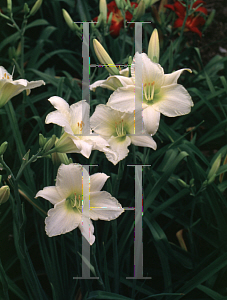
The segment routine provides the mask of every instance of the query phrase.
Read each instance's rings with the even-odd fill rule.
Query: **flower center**
[[[126,135],[126,131],[124,127],[124,125],[123,118],[122,120],[117,123],[116,121],[115,123],[115,127],[116,133],[118,137],[122,137]]]
[[[2,79],[10,79],[9,76],[9,74],[8,76],[5,72],[3,77],[2,75]]]
[[[81,214],[82,212],[82,202],[81,195],[78,195],[77,197],[76,193],[71,194],[69,197],[66,198],[66,204],[67,208],[71,210],[72,209],[80,212]]]
[[[154,97],[155,91],[155,83],[154,81],[150,83],[150,82],[144,84],[143,87],[143,94],[146,100],[148,101],[152,101]]]
[[[84,122],[82,120],[81,122],[77,122],[77,125],[76,123],[73,129],[74,134],[82,134],[82,130],[84,126]]]

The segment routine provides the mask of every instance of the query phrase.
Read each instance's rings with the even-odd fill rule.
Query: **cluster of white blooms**
[[[99,104],[90,118],[90,106],[84,99],[70,106],[65,100],[54,95],[49,100],[56,110],[48,114],[45,121],[46,124],[52,123],[62,127],[64,131],[55,144],[55,151],[61,153],[80,153],[88,159],[92,150],[98,150],[104,152],[108,160],[115,165],[129,154],[128,145],[133,144],[137,146],[149,147],[156,150],[156,144],[152,137],[158,129],[160,120],[160,114],[172,117],[183,115],[189,113],[193,104],[191,97],[185,88],[176,82],[184,70],[191,72],[191,69],[182,69],[169,74],[164,74],[164,70],[159,63],[159,43],[157,30],[154,30],[149,43],[148,54],[136,52],[131,66],[119,72],[113,62],[99,42],[95,40],[94,45],[96,52],[102,63],[106,64],[109,71],[113,65],[115,72],[105,80],[100,80],[90,85],[90,90],[94,91],[98,87],[106,88],[113,91],[106,105]],[[55,207],[48,211],[48,216],[45,221],[46,225],[46,232],[50,237],[65,233],[79,227],[82,233],[89,243],[93,244],[95,240],[94,234],[94,228],[90,219],[112,220],[118,217],[124,210],[118,201],[106,192],[100,191],[108,177],[105,173],[97,173],[89,177],[87,171],[82,166],[74,164],[62,165],[58,168],[56,186],[46,187],[37,193],[36,197],[40,196],[51,202]],[[0,66],[0,108],[11,98],[24,90],[29,90],[45,83],[41,80],[32,82],[22,79],[13,81],[11,76],[4,68]],[[90,178],[89,193],[85,193],[83,187],[83,179],[86,177]],[[82,201],[88,201],[89,205],[85,206]]]

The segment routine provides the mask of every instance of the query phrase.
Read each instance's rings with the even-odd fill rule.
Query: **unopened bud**
[[[101,13],[103,23],[106,24],[107,18],[107,5],[106,0],[100,0],[99,5],[100,15]]]
[[[216,11],[214,10],[216,9],[213,9],[208,17],[204,26],[203,30],[204,32],[209,25],[210,27],[211,22],[212,23],[215,16]]]
[[[194,186],[194,182],[195,180],[196,179],[192,178],[189,183],[191,187]]]
[[[2,186],[0,189],[0,205],[4,203],[9,199],[10,193],[10,189],[8,185],[4,185],[6,186]]]
[[[39,137],[39,145],[42,149],[43,148],[47,141],[47,140],[40,132]]]
[[[25,3],[24,6],[24,13],[25,15],[29,13],[30,11],[30,10],[27,3]]]
[[[119,71],[118,69],[106,51],[100,43],[95,39],[94,38],[93,43],[95,52],[98,59],[101,64],[105,65],[106,68],[111,75],[119,75]]]
[[[115,0],[116,6],[117,4],[118,9],[122,10],[125,9],[126,2],[124,1],[126,0]]]
[[[113,13],[112,11],[109,15],[107,23],[109,27],[111,25],[113,14]]]
[[[159,61],[159,51],[160,53],[159,44],[159,40],[158,33],[157,29],[154,29],[151,36],[149,43],[148,50],[148,56],[152,62],[158,63]]]
[[[30,150],[28,150],[28,152],[24,155],[23,160],[24,161],[28,161],[30,152]]]
[[[42,4],[42,1],[44,0],[37,0],[33,7],[32,8],[30,12],[30,16],[35,15],[37,11],[38,11]]]
[[[217,174],[213,174],[208,180],[207,184],[209,185],[210,184],[213,182],[214,182],[216,175]]]
[[[68,13],[65,9],[62,9],[63,16],[65,20],[66,23],[71,30],[76,31],[80,31],[80,27],[75,23],[73,21]]]
[[[186,185],[186,181],[185,183],[182,179],[177,179],[178,184],[183,187],[185,188],[189,188],[190,187],[187,183]]]
[[[9,59],[12,60],[16,58],[16,51],[15,47],[9,47],[8,50]]]
[[[145,11],[145,4],[144,0],[141,0],[139,3],[138,7],[135,9],[133,14],[136,21],[137,20],[139,19],[144,15]]]
[[[216,177],[216,173],[218,169],[220,166],[221,160],[221,156],[222,156],[220,153],[214,162],[208,174],[207,179],[209,183],[209,181],[212,177],[213,179],[214,174]]]
[[[0,156],[4,154],[7,148],[8,144],[8,142],[6,141],[2,143],[0,147]]]
[[[70,164],[70,162],[66,153],[62,153],[54,152],[53,154],[52,152],[52,156],[51,154],[53,164],[57,166],[58,168],[62,163],[66,165]]]
[[[12,10],[12,0],[7,0],[7,8],[10,13]]]
[[[43,152],[47,152],[54,146],[56,139],[56,135],[52,135],[52,137],[48,140],[43,149],[45,151]]]
[[[19,42],[18,45],[16,52],[16,55],[18,58],[21,54],[21,42]]]

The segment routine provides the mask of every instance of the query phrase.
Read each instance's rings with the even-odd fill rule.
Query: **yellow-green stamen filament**
[[[155,86],[155,82],[153,81],[154,82],[145,83],[143,86],[143,92],[146,100],[149,101],[153,100],[154,96]]]
[[[115,126],[116,132],[118,137],[121,137],[126,135],[126,131],[124,129],[124,124],[122,119],[119,123],[115,122]]]

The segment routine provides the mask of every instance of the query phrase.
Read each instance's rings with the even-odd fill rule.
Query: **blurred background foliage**
[[[160,41],[160,63],[166,73],[183,68],[192,68],[192,74],[185,71],[178,81],[191,93],[194,105],[190,114],[175,118],[161,117],[160,127],[154,138],[158,146],[156,151],[131,145],[128,157],[116,166],[107,161],[103,153],[93,151],[89,160],[78,154],[67,155],[76,163],[99,165],[90,169],[91,173],[103,172],[111,176],[104,188],[119,200],[123,207],[135,207],[134,170],[129,164],[141,164],[150,165],[143,168],[143,197],[144,201],[143,222],[143,275],[153,277],[148,280],[130,280],[125,277],[133,277],[134,255],[134,211],[128,211],[112,222],[95,221],[96,242],[91,248],[91,276],[98,276],[99,280],[79,280],[72,277],[81,276],[81,235],[78,230],[52,238],[47,237],[44,228],[44,218],[51,205],[43,199],[33,199],[38,190],[54,183],[59,164],[53,164],[51,157],[39,159],[26,168],[17,185],[22,203],[16,208],[12,205],[15,192],[5,170],[1,169],[2,185],[7,184],[11,187],[10,201],[0,205],[0,299],[78,299],[182,299],[227,299],[227,210],[226,195],[227,147],[226,143],[227,127],[227,94],[225,44],[221,35],[222,53],[215,53],[211,58],[203,51],[210,48],[210,41],[205,40],[206,30],[215,31],[211,26],[219,21],[217,13],[212,24],[215,6],[208,1],[209,13],[204,27],[202,40],[194,33],[172,28],[175,18],[173,12],[161,7],[166,1],[160,1],[146,9],[139,21],[151,22],[143,25],[143,51],[147,53],[149,39],[154,28],[158,29]],[[0,144],[7,140],[8,146],[3,158],[15,175],[20,168],[25,154],[30,150],[30,155],[36,154],[39,148],[38,137],[40,133],[49,138],[53,133],[60,137],[61,131],[57,126],[45,125],[45,117],[53,109],[46,99],[57,94],[71,104],[81,100],[82,68],[82,32],[70,29],[63,18],[62,9],[66,10],[75,22],[90,21],[99,15],[99,1],[65,0],[44,0],[36,14],[28,18],[24,38],[24,56],[20,33],[4,17],[0,17],[0,64],[13,74],[14,79],[25,78],[29,81],[43,79],[47,85],[33,90],[29,96],[19,94],[0,110]],[[95,27],[90,24],[90,49],[91,63],[98,64],[91,41],[96,37],[106,49],[116,64],[127,64],[129,55],[134,56],[134,28],[122,28],[119,37],[113,38],[108,31],[108,26]],[[23,24],[24,14],[24,1],[15,0],[12,7],[13,17],[20,29]],[[95,93],[91,92],[91,114],[97,104],[106,103],[109,93],[99,87]],[[109,74],[102,68],[91,68],[90,82],[106,78]],[[6,1],[1,0],[0,6],[4,15],[9,16]],[[21,219],[15,222],[15,209],[21,210]],[[31,10],[35,2],[31,0],[26,2]]]

